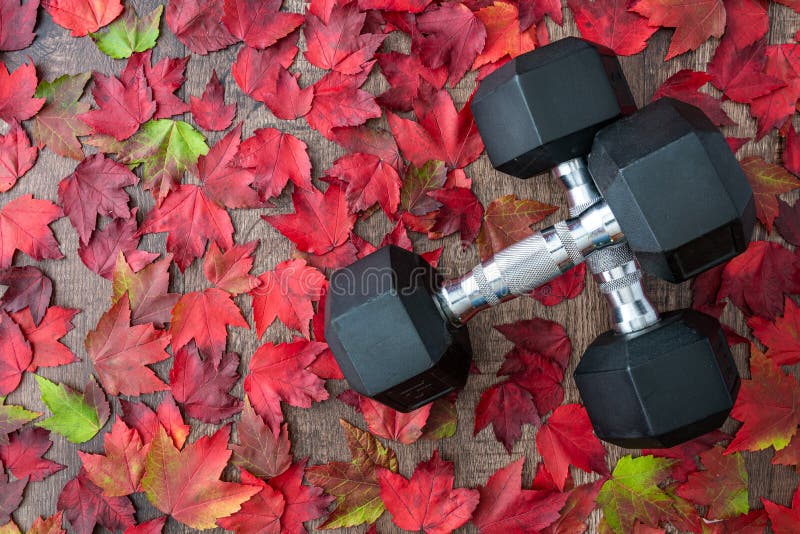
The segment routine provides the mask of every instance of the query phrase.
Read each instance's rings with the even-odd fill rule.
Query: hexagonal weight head
[[[712,317],[693,310],[679,310],[664,314],[660,322],[640,332],[624,335],[608,332],[598,337],[587,349],[574,373],[576,383],[597,435],[603,440],[627,448],[669,448],[716,429],[723,424],[734,404],[740,382],[738,373],[720,324]]]
[[[395,246],[382,248],[347,267],[336,271],[331,276],[326,302],[326,340],[350,386],[359,392],[402,412],[411,411],[465,385],[472,356],[472,351],[466,328],[454,328],[440,313],[434,296],[438,281],[437,272],[420,256]]]
[[[472,101],[471,110],[493,166],[502,172],[521,178],[534,176],[568,160],[589,153],[595,132],[621,115],[635,110],[635,103],[616,57],[603,55],[591,44],[576,38],[565,38],[517,57],[488,76],[481,83]]]
[[[619,222],[644,271],[672,282],[681,282],[733,257],[746,249],[755,223],[755,208],[752,190],[740,166],[721,133],[699,109],[679,101],[664,98],[643,108],[635,114],[605,128],[597,134],[589,159],[589,168],[598,188]]]

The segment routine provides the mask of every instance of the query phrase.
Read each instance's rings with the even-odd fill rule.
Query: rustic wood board
[[[458,401],[460,423],[455,437],[435,443],[425,441],[409,446],[392,444],[399,454],[401,472],[408,476],[419,461],[427,459],[437,446],[444,458],[455,461],[457,486],[482,485],[492,472],[521,456],[528,456],[523,479],[529,483],[537,460],[533,428],[527,427],[510,457],[488,428],[473,437],[473,411],[482,390],[495,381],[494,374],[510,344],[491,326],[537,316],[563,323],[572,339],[573,356],[565,384],[566,403],[580,400],[570,374],[583,350],[607,325],[606,305],[595,287],[588,283],[586,291],[577,298],[549,309],[526,297],[484,313],[469,324],[477,364],[484,374],[472,376]],[[77,256],[78,237],[65,218],[52,225],[66,259],[37,263],[55,281],[53,304],[81,309],[65,342],[84,362],[59,368],[41,369],[42,376],[82,388],[91,372],[82,341],[110,304],[111,283],[87,270]],[[214,68],[225,86],[228,102],[238,102],[238,121],[243,121],[245,137],[266,125],[286,130],[307,142],[316,178],[344,151],[299,121],[283,122],[239,90],[229,72],[238,46],[204,56],[193,56],[187,67],[188,80],[180,95],[200,95]],[[40,10],[36,41],[25,51],[2,55],[10,71],[30,57],[36,65],[40,79],[94,70],[105,74],[118,73],[124,64],[102,54],[88,37],[74,39]],[[331,399],[308,410],[285,408],[296,458],[311,457],[312,464],[349,458],[338,420],[342,417],[363,427],[363,420],[350,408],[334,399],[345,387],[343,382],[330,382]],[[663,61],[672,32],[661,30],[650,41],[650,46],[641,54],[621,60],[638,105],[647,103],[657,87],[670,76],[684,67],[703,71],[716,45],[715,39],[667,63]],[[466,170],[474,180],[474,190],[483,203],[509,193],[563,207],[541,224],[545,226],[567,215],[560,184],[546,176],[521,182],[494,171],[484,156]],[[261,219],[260,215],[291,212],[291,201],[285,192],[271,209],[233,211],[236,242],[261,240],[254,272],[259,273],[292,256],[292,244]],[[46,456],[68,467],[45,481],[29,484],[23,504],[14,516],[20,527],[27,528],[36,516],[54,514],[59,491],[80,467],[77,447],[54,435],[54,445]],[[759,496],[787,505],[799,479],[792,468],[770,465],[771,451],[747,456],[751,506],[760,506]],[[0,195],[0,206],[26,193],[55,201],[58,182],[72,171],[76,163],[44,149],[34,169],[10,192]],[[446,274],[461,274],[477,261],[473,247],[463,252],[455,236],[434,244],[415,237],[422,251],[446,245],[440,264]],[[674,286],[648,277],[649,293],[661,311],[688,306],[692,298],[689,283]],[[791,42],[800,22],[800,16],[787,8],[772,3],[770,43]],[[182,274],[172,267],[173,291],[186,292],[207,287],[199,261]],[[253,330],[232,329],[227,348],[242,354],[242,371],[259,343]],[[759,142],[746,145],[739,155],[759,155],[776,162],[783,144],[774,132]],[[745,107],[726,102],[725,109],[739,126],[726,130],[727,135],[753,136],[756,128]],[[19,389],[7,401],[44,411],[33,377],[28,373]],[[162,18],[162,32],[153,59],[191,54],[168,30]],[[358,225],[357,232],[376,243],[391,225],[379,212]],[[315,82],[323,72],[307,63],[300,54],[296,64],[303,86]],[[138,520],[143,521],[161,515],[141,494],[134,497]],[[140,218],[153,206],[152,196],[136,188],[130,190]],[[579,34],[567,9],[563,28],[550,23],[552,39]],[[475,87],[474,74],[460,83],[453,92],[457,105],[463,105]],[[288,341],[292,333],[276,322],[261,340]],[[165,234],[146,236],[141,248],[163,252]],[[729,306],[723,319],[743,331],[744,322],[741,315]],[[377,94],[387,85],[380,75],[374,73],[365,88]],[[144,14],[163,1],[138,0],[128,3]],[[192,440],[217,428],[193,421]],[[252,325],[252,310],[248,296],[235,299]],[[94,452],[102,449],[102,434],[79,449]],[[398,532],[386,514],[379,522],[379,532]],[[740,370],[747,376],[745,348],[735,348]],[[401,36],[391,36],[387,45],[400,49],[409,45]],[[303,0],[287,0],[284,8],[302,13]],[[628,451],[610,446],[610,466]],[[170,518],[166,532],[181,532],[189,529]],[[168,377],[169,361],[155,367],[162,378]],[[578,483],[594,477],[573,470]],[[590,532],[596,531],[599,513],[591,516]],[[30,259],[18,253],[16,264],[30,264]],[[151,394],[142,398],[153,406],[159,396]],[[209,135],[209,144],[219,140],[221,133]],[[233,393],[242,396],[241,381]],[[765,237],[763,228],[759,227],[757,238]],[[736,428],[729,420],[727,431]],[[475,532],[470,525],[461,531]]]

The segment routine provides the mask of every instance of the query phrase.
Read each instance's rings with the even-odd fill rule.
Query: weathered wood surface
[[[392,444],[399,455],[401,472],[408,477],[417,463],[428,458],[436,446],[444,458],[455,461],[457,486],[482,485],[493,471],[521,456],[528,456],[523,479],[529,484],[537,460],[533,429],[528,426],[510,457],[488,428],[473,438],[473,412],[481,391],[495,380],[494,374],[510,344],[491,326],[537,316],[563,323],[572,339],[573,356],[565,384],[567,403],[580,400],[570,374],[583,350],[597,334],[607,329],[606,305],[591,282],[580,297],[549,309],[526,297],[484,313],[469,324],[477,364],[485,374],[471,377],[458,402],[459,424],[456,436],[438,443],[425,441],[409,446]],[[65,218],[52,225],[66,259],[37,263],[55,281],[53,304],[81,309],[65,342],[84,362],[58,368],[41,369],[42,376],[81,388],[92,371],[82,341],[109,305],[111,283],[85,269],[77,254],[78,237]],[[214,68],[226,87],[227,101],[236,101],[246,137],[259,127],[271,126],[291,132],[308,144],[316,178],[343,152],[300,121],[282,122],[239,90],[229,72],[238,46],[208,55],[192,57],[187,69],[188,80],[180,95],[200,95]],[[102,54],[88,37],[74,39],[40,10],[36,41],[24,52],[5,54],[3,58],[11,71],[30,56],[36,65],[40,79],[93,70],[108,74],[119,72],[123,64]],[[308,410],[285,408],[296,459],[310,456],[312,464],[349,458],[338,420],[343,417],[363,427],[363,421],[352,409],[334,399],[345,384],[330,382],[331,399]],[[658,86],[668,77],[683,68],[703,70],[713,54],[715,40],[668,63],[663,61],[672,31],[658,31],[644,53],[621,60],[638,105],[647,103]],[[494,171],[484,156],[466,171],[474,180],[474,190],[484,204],[509,192],[563,207],[541,225],[547,225],[567,215],[560,185],[548,177],[519,181]],[[292,211],[289,196],[285,192],[271,209],[234,211],[235,241],[261,240],[254,272],[259,273],[292,256],[292,244],[261,219],[260,215]],[[59,491],[80,467],[77,447],[54,435],[54,445],[46,456],[68,467],[42,482],[30,484],[15,520],[26,529],[36,516],[54,514]],[[759,496],[787,505],[799,478],[791,468],[771,465],[771,451],[747,456],[751,506],[760,506]],[[56,201],[57,183],[72,171],[76,163],[44,149],[34,169],[8,193],[0,195],[0,206],[25,193]],[[646,286],[661,311],[690,306],[691,294],[688,282],[677,287],[648,277]],[[791,42],[800,22],[800,15],[774,3],[770,8],[770,43]],[[443,240],[446,248],[440,264],[449,275],[464,272],[478,260],[474,248],[461,252],[456,236]],[[232,329],[227,348],[242,354],[242,371],[259,343],[253,330]],[[186,292],[207,287],[200,263],[196,262],[182,275],[173,267],[173,291]],[[758,143],[747,144],[739,155],[761,155],[771,162],[778,160],[782,144],[775,132]],[[29,373],[8,402],[43,411],[34,380]],[[753,136],[756,128],[743,106],[727,103],[724,108],[739,126],[726,130],[727,135]],[[154,52],[154,61],[166,56],[182,56],[191,53],[170,33],[162,19],[162,35]],[[376,243],[391,226],[380,212],[359,223],[357,232]],[[134,499],[140,522],[161,515],[140,493]],[[301,84],[311,84],[323,73],[306,62],[300,53],[296,65],[302,73]],[[150,194],[133,187],[131,195],[141,217],[154,205]],[[567,9],[563,28],[550,24],[552,40],[578,33]],[[474,88],[474,75],[464,80],[453,92],[458,106],[463,104]],[[291,333],[277,322],[265,333],[264,340],[289,341]],[[141,248],[163,252],[165,234],[146,236]],[[743,317],[729,306],[723,319],[743,331]],[[373,74],[366,88],[377,95],[386,85],[380,74]],[[150,0],[128,1],[142,14],[160,3]],[[246,296],[235,299],[252,325],[251,300]],[[193,422],[192,440],[216,427]],[[741,371],[747,376],[745,348],[734,349]],[[79,448],[92,452],[102,449],[102,435]],[[386,514],[379,522],[379,532],[397,532]],[[286,9],[302,13],[303,0],[287,0]],[[609,460],[611,466],[626,451],[611,446]],[[189,529],[171,519],[165,528],[170,533]],[[168,378],[169,361],[155,366],[161,378]],[[409,43],[393,35],[388,44],[401,49]],[[581,483],[593,477],[574,470],[575,479]],[[590,531],[596,531],[599,513],[591,517]],[[18,253],[16,264],[30,264],[30,259]],[[159,400],[156,394],[143,397],[151,406]],[[441,244],[423,243],[420,248],[426,251]],[[210,134],[209,145],[220,138],[221,134]],[[242,396],[241,381],[233,393]],[[757,237],[764,237],[763,228],[759,228]],[[729,420],[726,430],[736,428]]]

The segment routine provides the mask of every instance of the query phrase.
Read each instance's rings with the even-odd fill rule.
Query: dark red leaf
[[[39,0],[11,0],[0,3],[0,39],[0,51],[12,51],[25,49],[32,43],[36,35],[33,30],[36,22],[36,17],[39,4]]]
[[[182,404],[187,415],[207,423],[217,423],[241,411],[241,401],[230,395],[230,391],[240,377],[237,371],[239,364],[239,356],[235,353],[224,353],[217,366],[212,358],[201,359],[193,342],[176,351],[169,379],[170,387],[176,401]]]
[[[211,77],[201,97],[200,98],[193,96],[190,99],[190,108],[194,121],[202,128],[209,131],[221,131],[227,129],[231,124],[236,113],[236,103],[226,105],[224,102],[224,88],[218,78],[215,70],[213,70]]]
[[[502,442],[509,454],[521,435],[523,424],[531,424],[537,427],[541,422],[532,396],[527,390],[511,381],[505,381],[488,388],[482,393],[475,411],[474,435],[491,423],[497,439]]]
[[[707,93],[702,93],[698,90],[711,80],[712,76],[706,73],[686,69],[678,72],[669,78],[658,88],[653,96],[653,101],[666,97],[677,99],[690,104],[701,109],[711,120],[716,126],[729,126],[734,124],[721,107],[721,102]]]
[[[166,12],[166,22],[170,29],[182,43],[195,53],[202,55],[225,48],[237,42],[236,38],[231,34],[222,22],[223,14],[223,2],[216,0],[170,0],[167,5]]]
[[[778,198],[778,216],[775,220],[775,226],[783,238],[792,245],[800,246],[800,203],[796,202],[791,208],[787,203]]]
[[[4,136],[0,136],[0,193],[10,190],[16,183],[18,178],[22,177],[33,167],[38,155],[38,147],[32,146],[29,137],[16,120],[11,120],[9,130]],[[3,5],[0,3],[0,18],[2,15]],[[35,0],[28,5],[35,3]]]
[[[50,438],[50,432],[41,428],[26,427],[13,433],[8,436],[8,444],[0,446],[0,459],[5,466],[18,479],[29,477],[31,482],[41,481],[53,474],[62,470],[66,467],[43,457],[53,444]]]
[[[89,479],[83,468],[78,475],[66,484],[59,496],[57,505],[59,510],[63,511],[66,518],[78,534],[91,534],[98,524],[110,530],[123,530],[134,525],[135,521],[133,515],[134,509],[128,497],[104,497],[102,490]]]
[[[8,286],[0,300],[0,307],[9,312],[16,312],[28,307],[35,323],[38,324],[46,313],[52,293],[52,281],[36,267],[31,266],[13,267],[0,270],[0,284]]]
[[[156,259],[158,254],[137,249],[140,239],[136,217],[137,207],[130,211],[130,217],[115,219],[108,223],[104,229],[94,231],[86,244],[81,243],[78,250],[78,254],[86,267],[104,278],[112,279],[119,255],[122,253],[134,271],[139,271]]]

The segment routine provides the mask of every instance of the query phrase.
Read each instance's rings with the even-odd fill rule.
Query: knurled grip
[[[494,262],[509,293],[513,295],[520,295],[528,292],[560,275],[561,271],[553,257],[542,234],[538,232],[525,239],[497,253],[494,257]]]

